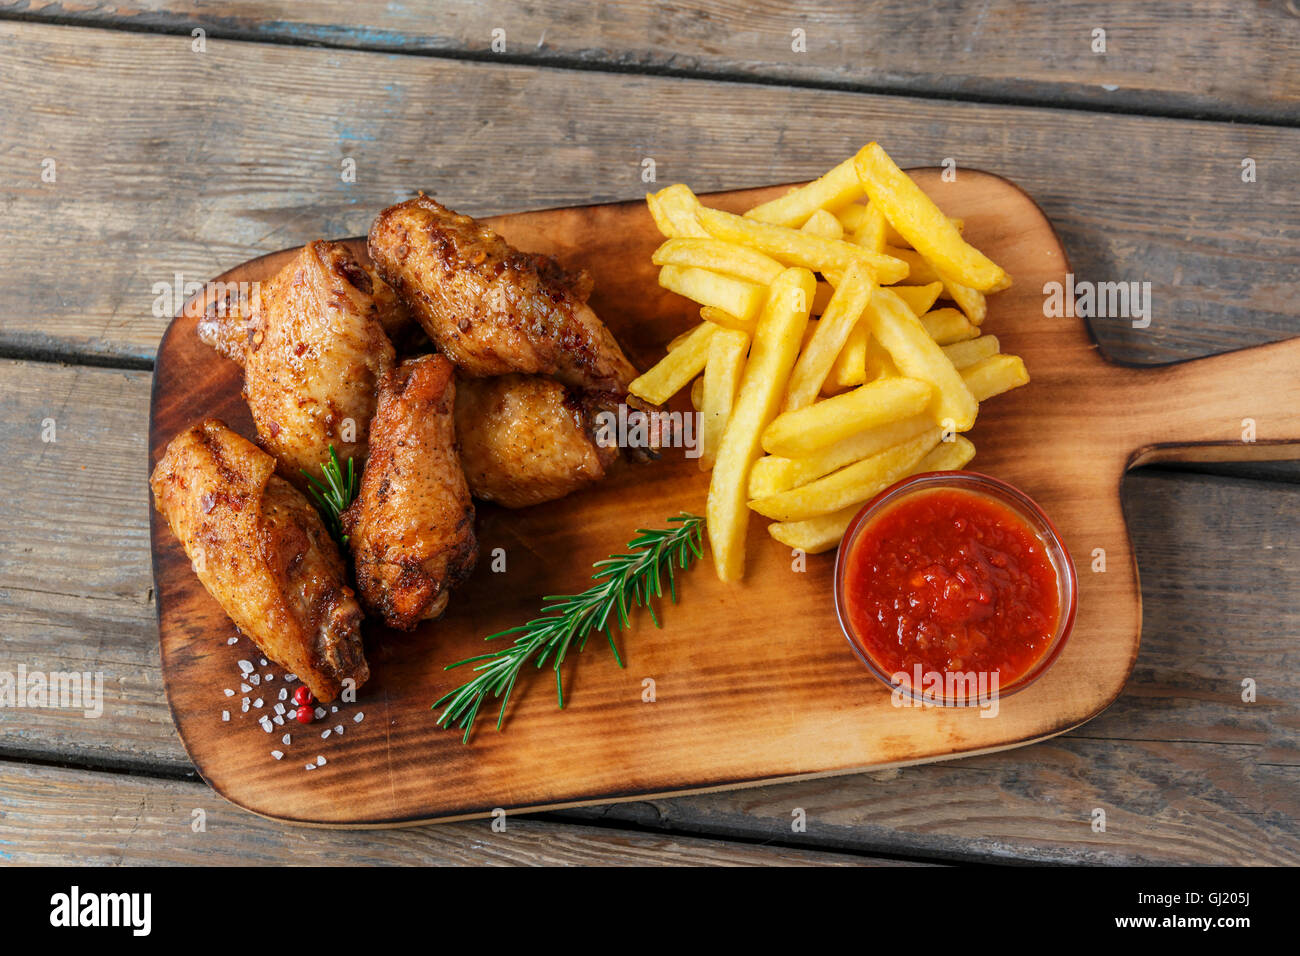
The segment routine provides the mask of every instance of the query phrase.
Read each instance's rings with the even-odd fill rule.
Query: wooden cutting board
[[[722,789],[929,761],[1020,746],[1075,728],[1104,709],[1120,693],[1137,655],[1142,614],[1136,567],[1120,504],[1121,476],[1134,465],[1163,460],[1234,460],[1296,457],[1300,435],[1300,339],[1169,366],[1125,368],[1102,359],[1082,319],[1043,317],[1043,286],[1070,271],[1061,244],[1036,204],[1010,181],[969,170],[947,185],[933,169],[912,173],[949,215],[965,217],[969,239],[1013,274],[1015,287],[992,298],[985,328],[1026,361],[1033,383],[985,403],[971,437],[979,451],[971,467],[1011,482],[1035,498],[1056,523],[1079,568],[1079,598],[1074,634],[1054,667],[1032,687],[1005,700],[991,720],[972,710],[898,708],[854,655],[838,627],[832,601],[832,554],[810,557],[805,572],[792,571],[791,553],[766,535],[764,519],[752,518],[746,579],[740,585],[721,585],[707,560],[680,579],[681,604],[664,608],[660,631],[644,615],[619,643],[628,667],[620,669],[599,637],[566,670],[566,710],[557,709],[552,671],[537,672],[517,689],[503,733],[493,729],[494,709],[466,747],[457,732],[437,728],[430,704],[469,675],[444,666],[487,649],[482,637],[535,616],[541,596],[585,588],[593,562],[623,548],[637,527],[660,527],[682,509],[702,514],[709,476],[678,455],[650,465],[624,464],[598,488],[517,513],[484,505],[479,512],[480,568],[443,619],[405,636],[375,628],[366,635],[372,677],[355,702],[308,726],[289,721],[268,735],[256,721],[278,701],[284,671],[259,665],[260,655],[237,631],[196,579],[179,544],[151,506],[151,530],[164,683],[177,728],[199,772],[223,797],[258,814],[299,823],[344,826],[398,825]],[[642,202],[509,214],[488,221],[519,248],[550,253],[595,277],[593,305],[642,369],[660,358],[665,343],[696,320],[691,304],[658,288],[650,255],[661,240]],[[181,315],[172,322],[158,351],[150,421],[151,469],[171,437],[197,419],[215,414],[250,438],[254,430],[240,394],[241,370],[198,341],[195,319]],[[215,281],[264,281],[293,254],[290,249],[245,263]],[[780,186],[707,196],[709,204],[739,212],[788,188]],[[239,660],[274,678],[241,692]],[[491,571],[491,553],[504,548],[505,572]],[[1243,419],[1255,420],[1256,441],[1243,442]]]

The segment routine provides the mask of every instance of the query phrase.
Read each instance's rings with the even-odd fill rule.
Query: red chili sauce
[[[845,569],[846,606],[861,649],[887,677],[901,671],[911,675],[919,663],[923,672],[998,672],[998,684],[1005,689],[1031,669],[1049,648],[1058,626],[1060,605],[1056,571],[1039,536],[1011,508],[983,494],[940,487],[907,495],[875,517],[858,532],[850,548]]]

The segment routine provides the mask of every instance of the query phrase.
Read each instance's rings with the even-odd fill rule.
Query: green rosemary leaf
[[[463,742],[468,742],[483,701],[490,696],[501,701],[496,728],[502,729],[507,706],[523,667],[531,662],[539,669],[550,661],[555,674],[558,705],[564,708],[563,667],[571,647],[581,653],[592,631],[604,631],[619,667],[625,666],[614,639],[614,629],[625,630],[631,625],[631,608],[644,607],[657,627],[662,626],[652,601],[663,597],[661,574],[666,573],[673,602],[677,602],[674,563],[684,570],[703,555],[702,542],[704,518],[686,513],[670,518],[668,529],[638,529],[624,554],[617,554],[593,564],[592,585],[584,592],[572,595],[549,595],[543,598],[539,616],[528,622],[487,636],[488,641],[514,635],[516,640],[499,651],[467,658],[445,669],[476,663],[474,677],[435,701],[431,710],[446,706],[436,721],[441,726],[463,728]]]
[[[329,532],[339,544],[346,545],[349,537],[343,532],[341,516],[354,501],[359,491],[359,483],[356,476],[354,460],[349,459],[345,471],[334,448],[331,444],[329,451],[329,460],[322,464],[323,481],[304,469],[299,470],[307,478],[309,494]]]

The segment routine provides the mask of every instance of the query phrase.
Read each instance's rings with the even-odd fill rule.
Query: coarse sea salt
[[[224,689],[224,695],[227,697],[233,697],[235,693],[233,689],[226,688],[228,689]]]
[[[327,762],[325,757],[318,755],[317,760],[317,766],[324,766]]]
[[[237,662],[240,670],[244,674],[250,674],[253,670],[253,665],[248,660],[241,660]]]
[[[285,718],[281,715],[276,715],[274,718],[274,723],[277,725],[283,725],[285,722]]]
[[[240,693],[246,694],[251,692],[251,686],[246,683],[241,683],[240,688]]]
[[[344,726],[341,724],[339,724],[334,727],[334,732],[339,735],[342,735],[344,732]]]
[[[264,705],[263,698],[257,698],[253,703],[253,707],[257,709],[261,709]]]
[[[287,746],[291,743],[291,735],[287,733],[281,738],[283,744]]]
[[[249,697],[244,697],[241,702],[241,711],[246,713],[249,709],[250,703]]]
[[[285,706],[281,703],[276,703],[274,707],[275,713],[282,716],[285,712]]]
[[[227,639],[227,645],[235,645],[238,641],[238,636],[234,636]]]
[[[321,719],[326,715],[326,711],[322,707],[317,707],[314,711],[314,715],[317,719]]]
[[[359,711],[354,715],[353,719],[355,723],[360,723],[364,717],[364,713]]]
[[[272,750],[271,754],[277,761],[282,759],[284,755],[282,751],[276,750]]]
[[[328,738],[331,734],[331,730],[327,728],[327,729],[322,732],[321,736],[322,740]]]
[[[309,763],[305,765],[305,770],[311,770],[316,769],[316,765],[313,763]]]
[[[248,678],[249,683],[255,686],[260,685],[261,680],[259,675],[253,673]]]
[[[222,721],[227,723],[230,719],[230,712],[226,710],[222,710]]]

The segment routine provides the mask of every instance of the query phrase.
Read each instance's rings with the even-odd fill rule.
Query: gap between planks
[[[569,71],[683,79],[709,82],[908,97],[926,100],[1056,109],[1088,113],[1300,128],[1300,110],[1291,104],[1225,103],[1207,96],[1164,90],[1113,89],[1108,100],[1099,99],[1094,88],[1101,85],[1081,81],[1037,81],[1045,93],[1030,92],[1036,84],[1007,77],[975,76],[973,90],[957,88],[940,73],[913,75],[897,70],[885,70],[885,76],[874,81],[803,75],[772,62],[770,74],[714,67],[647,62],[643,51],[600,51],[603,55],[581,55],[590,51],[558,51],[545,45],[546,29],[535,46],[523,45],[528,53],[496,52],[455,39],[438,46],[426,36],[366,31],[378,40],[359,39],[364,28],[288,22],[270,22],[271,30],[239,25],[238,18],[164,13],[153,16],[104,13],[97,9],[67,11],[60,3],[49,12],[0,7],[0,20],[75,27],[125,33],[188,37],[200,25],[211,39],[252,43],[534,67]],[[1194,23],[1189,32],[1203,28]]]
[[[922,861],[876,856],[850,850],[831,850],[647,830],[638,827],[513,816],[506,818],[504,832],[494,831],[489,820],[394,830],[311,830],[291,827],[249,814],[225,802],[204,784],[99,775],[92,772],[0,763],[0,834],[0,859],[9,865],[67,863],[73,860],[83,865],[131,865],[335,864],[342,857],[351,865],[419,864],[424,865],[559,865],[904,866],[933,865]]]

